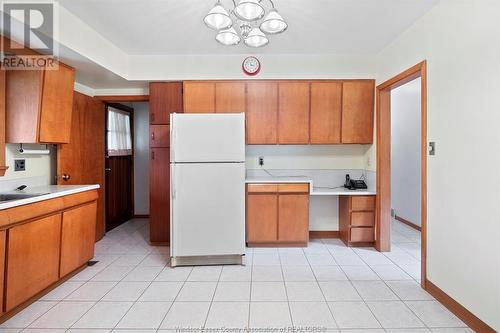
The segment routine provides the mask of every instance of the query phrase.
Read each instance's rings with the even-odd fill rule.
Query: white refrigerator
[[[171,211],[170,240],[171,266],[233,264],[244,264],[245,246],[245,117],[243,113],[233,114],[171,114],[171,149]]]

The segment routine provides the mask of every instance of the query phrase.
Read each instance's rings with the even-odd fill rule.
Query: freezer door
[[[245,117],[243,113],[237,114],[173,114],[171,120],[172,129],[171,132],[172,162],[241,162],[245,160]]]
[[[245,167],[244,163],[194,164],[171,164],[172,180],[171,253],[171,257],[194,256],[230,255],[245,254]]]

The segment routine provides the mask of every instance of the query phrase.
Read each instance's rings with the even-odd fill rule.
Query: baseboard
[[[413,223],[396,215],[395,218],[398,221],[415,229],[419,231],[421,231],[421,227],[420,226]]]
[[[438,287],[428,280],[425,280],[425,290],[430,294],[472,329],[476,332],[487,333],[495,333],[496,331],[477,317],[463,306],[456,301]]]
[[[309,237],[310,239],[327,238],[339,238],[340,236],[340,235],[339,231],[309,231]]]
[[[133,218],[149,218],[149,214],[143,214],[145,215],[141,214],[140,214],[133,215]]]

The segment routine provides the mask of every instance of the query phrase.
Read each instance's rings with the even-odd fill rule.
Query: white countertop
[[[320,186],[320,185],[314,186],[312,177],[300,176],[290,176],[282,175],[278,176],[272,175],[261,175],[257,176],[247,176],[246,181],[247,184],[252,183],[310,183],[310,196],[332,196],[355,195],[359,196],[366,195],[376,195],[376,190],[369,188],[365,190],[351,190],[341,187]]]
[[[100,188],[100,185],[49,185],[45,186],[29,187],[22,191],[16,191],[2,192],[2,194],[14,194],[12,193],[21,194],[44,194],[35,197],[17,200],[8,201],[4,202],[0,202],[0,210],[19,206],[59,197],[68,195],[87,191]]]

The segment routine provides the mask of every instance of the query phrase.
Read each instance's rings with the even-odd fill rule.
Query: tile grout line
[[[414,314],[417,319],[423,324],[425,328],[430,329],[424,321],[417,315],[411,309],[397,293],[393,291],[387,283],[372,269],[371,268],[365,260],[358,254],[358,255],[363,262],[375,273],[389,290],[398,298],[399,302],[403,303],[406,308],[413,314]],[[375,314],[369,306],[361,295],[360,296],[363,300],[368,308],[369,308],[373,315],[377,320],[381,324]],[[355,286],[353,284],[353,286],[359,294],[359,292]],[[383,327],[382,324],[381,327]]]
[[[304,250],[304,254],[309,264],[309,266],[315,278],[315,280],[321,292],[326,305],[335,325],[336,329],[340,330],[340,328],[337,322],[329,305],[328,306],[328,301],[323,291],[316,275],[307,255]],[[320,239],[328,254],[329,255],[333,258],[334,262],[337,263],[334,258],[330,253],[323,241],[323,239]]]
[[[184,287],[189,277],[192,273],[193,271],[193,267],[191,267],[191,270],[186,278],[182,282],[182,284],[172,302],[169,308],[165,314],[163,318],[160,323],[158,330],[160,330],[167,316],[171,310],[178,297],[180,293]]]
[[[213,293],[212,298],[210,302],[209,308],[203,325],[202,330],[204,330],[206,326],[212,305],[214,301],[215,297],[220,281],[221,276],[222,274],[223,266],[222,264],[219,274],[215,289]]]

